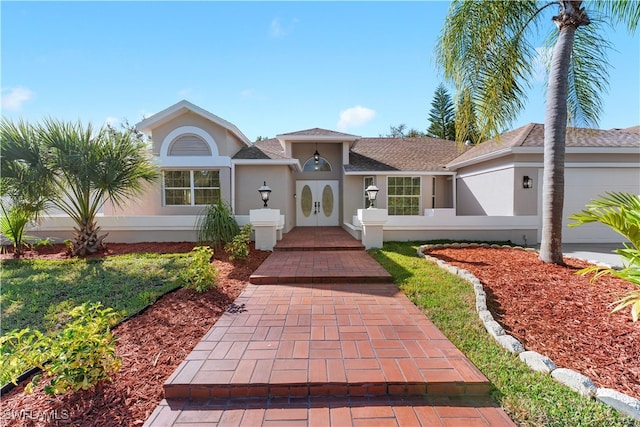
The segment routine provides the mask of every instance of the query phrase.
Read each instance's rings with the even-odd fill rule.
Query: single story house
[[[272,189],[268,205],[282,214],[281,232],[286,233],[294,227],[340,226],[359,239],[362,231],[357,212],[370,206],[365,190],[372,183],[379,188],[374,207],[387,210],[388,218],[383,227],[384,240],[428,240],[440,238],[510,240],[516,243],[532,245],[540,243],[541,223],[541,186],[543,167],[543,125],[532,123],[475,146],[461,146],[452,141],[430,138],[369,138],[318,128],[280,134],[273,138],[252,142],[233,124],[185,100],[141,121],[136,127],[150,137],[152,153],[162,173],[161,179],[139,198],[120,210],[107,204],[99,221],[104,231],[111,232],[108,241],[117,242],[194,240],[194,219],[212,201],[223,200],[230,204],[240,224],[249,222],[250,211],[264,206],[257,189],[265,183]],[[640,192],[640,127],[609,130],[569,129],[566,144],[565,183],[565,217],[582,209],[589,200],[608,191]],[[599,223],[575,228],[565,228],[563,240],[568,243],[588,242],[617,243],[622,238]],[[41,234],[65,238],[62,231],[71,229],[67,219],[51,217],[37,227]]]

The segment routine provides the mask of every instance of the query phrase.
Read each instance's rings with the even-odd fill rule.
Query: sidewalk
[[[246,289],[165,383],[165,399],[147,421],[146,426],[189,425],[305,426],[390,425],[396,426],[479,425],[507,426],[514,424],[490,397],[488,380],[390,281],[385,270],[377,278],[371,275],[371,256],[342,229],[292,230],[290,238],[263,263]],[[282,255],[288,255],[290,262],[284,267]],[[332,235],[331,243],[322,237]]]

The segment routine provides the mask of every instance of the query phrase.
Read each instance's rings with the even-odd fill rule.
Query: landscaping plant
[[[194,247],[191,253],[191,260],[183,275],[183,278],[186,283],[185,287],[194,289],[198,292],[205,292],[212,287],[216,285],[218,275],[217,268],[211,262],[214,252],[210,247],[202,246]]]
[[[21,121],[17,125],[2,118],[0,122],[0,169],[2,173],[0,177],[0,206],[2,213],[0,220],[0,232],[13,243],[15,256],[20,256],[24,251],[26,244],[25,240],[29,237],[24,234],[25,227],[32,221],[37,220],[41,212],[45,211],[48,205],[48,201],[55,193],[50,180],[49,171],[43,167],[45,156],[39,149],[37,132],[35,128]]]
[[[0,202],[0,208],[2,211],[2,215],[0,218],[0,233],[5,237],[10,240],[13,246],[13,251],[15,256],[19,256],[23,254],[27,244],[25,241],[29,237],[24,234],[25,227],[30,221],[32,217],[30,213],[18,206],[14,206],[7,211],[5,207]]]
[[[110,330],[119,318],[118,314],[110,308],[103,309],[101,303],[94,304],[84,304],[73,309],[69,313],[72,319],[58,334],[52,337],[45,335],[38,331],[27,328],[20,331],[14,331],[0,338],[0,347],[2,354],[0,365],[3,369],[3,378],[6,377],[16,385],[18,377],[25,368],[38,367],[48,375],[49,383],[43,388],[48,395],[64,394],[70,391],[86,390],[105,380],[110,380],[110,375],[118,371],[122,361],[116,356],[115,339]],[[25,389],[27,393],[31,392],[44,375],[36,375],[32,381]]]
[[[76,224],[71,250],[71,256],[84,256],[102,250],[105,236],[96,222],[96,215],[107,201],[121,208],[127,201],[143,192],[144,184],[154,181],[158,175],[146,143],[135,129],[125,127],[120,131],[107,126],[94,130],[93,126],[46,119],[43,124],[33,125],[22,123],[18,125],[2,120],[2,161],[3,175],[7,169],[14,182],[26,184],[40,191],[34,191],[34,195],[40,195],[39,200],[47,200],[68,215]]]
[[[224,201],[218,201],[209,205],[198,218],[196,225],[197,235],[199,243],[203,244],[207,244],[217,250],[223,248],[225,244],[231,242],[234,237],[239,233],[240,229],[233,215],[232,207]]]
[[[635,285],[637,289],[627,294],[621,299],[615,302],[614,312],[631,305],[631,312],[634,322],[640,318],[640,195],[617,192],[608,193],[604,196],[600,196],[590,202],[582,212],[571,215],[568,219],[577,221],[568,225],[574,227],[584,224],[597,222],[608,226],[629,240],[629,244],[624,242],[624,248],[614,250],[623,260],[624,267],[620,270],[594,265],[581,270],[576,273],[584,275],[593,274],[593,282],[602,276],[609,275],[623,279]]]
[[[253,228],[251,224],[246,224],[241,227],[240,231],[237,235],[233,237],[232,241],[225,245],[225,250],[229,255],[229,260],[241,259],[245,259],[249,256],[250,252],[249,244],[251,235]]]

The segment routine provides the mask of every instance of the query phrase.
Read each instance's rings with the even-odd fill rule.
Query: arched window
[[[333,171],[330,164],[325,158],[321,157],[316,165],[314,158],[310,157],[305,163],[303,167],[303,172],[328,172]]]

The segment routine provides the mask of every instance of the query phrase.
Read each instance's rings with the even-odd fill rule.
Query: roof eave
[[[230,131],[244,143],[249,147],[252,143],[235,125],[185,100],[183,100],[141,121],[134,126],[143,133],[149,133],[153,128],[170,120],[176,117],[185,111],[190,111],[203,117]]]

